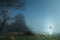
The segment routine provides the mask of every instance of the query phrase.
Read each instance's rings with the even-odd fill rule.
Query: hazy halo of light
[[[45,22],[44,27],[45,25],[45,32],[50,35],[53,34],[54,26],[55,28],[54,22],[50,19],[46,19]],[[51,29],[50,27],[51,25]]]
[[[53,33],[53,25],[49,24],[48,27],[48,33],[51,34]],[[52,28],[50,28],[51,25]]]

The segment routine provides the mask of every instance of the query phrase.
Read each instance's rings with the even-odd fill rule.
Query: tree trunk
[[[1,34],[3,27],[4,29],[4,25],[6,21],[5,19],[1,24],[0,31]]]

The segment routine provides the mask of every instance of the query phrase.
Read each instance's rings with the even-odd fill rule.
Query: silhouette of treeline
[[[25,22],[24,15],[20,14],[17,15],[11,20],[15,22],[8,21],[10,22],[6,22],[2,31],[4,33],[16,32],[20,33],[24,33],[26,35],[31,35],[32,34],[28,27],[27,26]]]
[[[1,23],[0,28],[0,33],[4,27],[4,25],[6,22],[6,21],[11,19],[9,16],[9,12],[13,9],[24,9],[25,1],[26,0],[0,0],[0,19]]]
[[[21,14],[16,15],[16,18],[11,18],[11,15],[9,16],[9,13],[12,9],[16,9],[17,10],[17,9],[20,9],[23,10],[25,8],[25,2],[26,0],[0,0],[0,34],[1,32],[22,32],[26,34],[31,34],[31,31],[28,29],[27,25],[25,24],[24,16]],[[10,25],[8,21],[12,19],[15,19],[14,22],[12,24],[11,21],[10,22],[11,24]],[[10,14],[11,14],[11,13]],[[14,16],[14,15],[13,15]]]

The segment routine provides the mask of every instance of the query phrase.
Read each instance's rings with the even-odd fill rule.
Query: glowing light
[[[53,32],[54,24],[51,22],[46,23],[46,24],[45,28],[46,26],[46,31],[49,35],[53,34]]]
[[[55,28],[55,24],[54,21],[49,18],[45,20],[45,24],[44,25],[46,33],[50,35],[53,34],[54,28]]]
[[[50,23],[48,26],[48,33],[50,34],[54,33],[53,32],[52,26],[53,27]]]

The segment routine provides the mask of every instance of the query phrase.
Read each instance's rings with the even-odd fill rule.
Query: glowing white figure
[[[48,30],[48,33],[51,34],[52,34],[53,30],[52,31],[52,26],[50,26]]]

